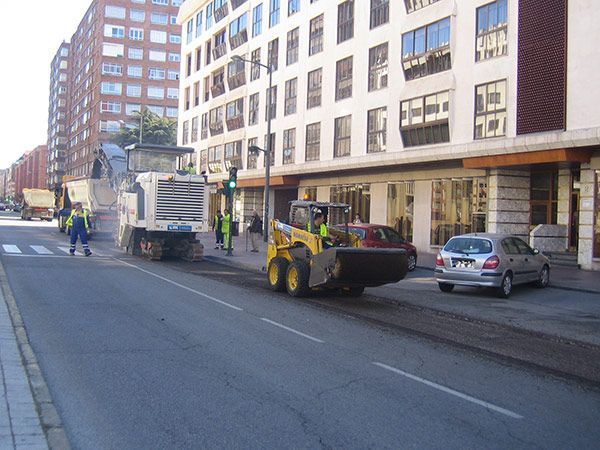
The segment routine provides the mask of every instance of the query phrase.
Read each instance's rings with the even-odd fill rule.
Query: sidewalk
[[[261,240],[260,253],[252,253],[249,235],[245,234],[233,238],[234,242],[234,249],[233,256],[227,257],[225,251],[214,250],[214,233],[203,233],[197,235],[204,245],[205,256],[210,260],[249,270],[266,271],[266,258],[267,244]],[[600,294],[600,273],[567,267],[554,267],[551,273],[550,287],[570,291]],[[433,271],[435,264],[436,254],[430,253],[419,253],[417,268]]]

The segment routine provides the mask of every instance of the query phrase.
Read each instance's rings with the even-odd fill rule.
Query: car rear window
[[[486,239],[468,237],[457,237],[459,238],[454,238],[449,241],[444,248],[444,251],[454,253],[471,255],[480,254],[487,254],[492,253],[492,242]]]

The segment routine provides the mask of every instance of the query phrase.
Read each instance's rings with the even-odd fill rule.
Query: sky
[[[0,52],[3,62],[0,74],[0,85],[2,89],[0,97],[0,168],[8,167],[25,152],[47,142],[47,128],[50,64],[62,40],[69,41],[87,8],[91,4],[91,0],[19,0],[2,3],[4,21],[0,29]]]

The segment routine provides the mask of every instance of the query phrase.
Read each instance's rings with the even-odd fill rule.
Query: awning
[[[293,176],[270,176],[270,187],[274,188],[289,187],[298,187],[299,183],[299,177]],[[254,178],[246,179],[238,178],[237,183],[237,188],[260,188],[265,186],[265,178]],[[223,182],[218,182],[218,187],[221,188],[223,187]]]
[[[469,169],[478,169],[495,168],[515,166],[525,166],[538,164],[559,163],[590,163],[592,152],[588,149],[580,149],[558,149],[530,152],[516,153],[468,158],[463,158],[463,167]]]

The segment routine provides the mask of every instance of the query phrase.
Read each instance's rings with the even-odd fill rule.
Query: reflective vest
[[[323,223],[322,223],[319,228],[319,233],[314,234],[318,234],[322,237],[329,237],[328,226]],[[311,222],[307,222],[307,231],[314,233],[313,228]]]
[[[231,215],[229,214],[223,216],[222,226],[221,231],[225,234],[230,233]]]
[[[80,212],[76,210],[72,210],[70,215],[66,222],[66,225],[73,228],[79,225],[82,218],[83,220],[83,224],[86,230],[89,229],[88,211],[84,210]]]

